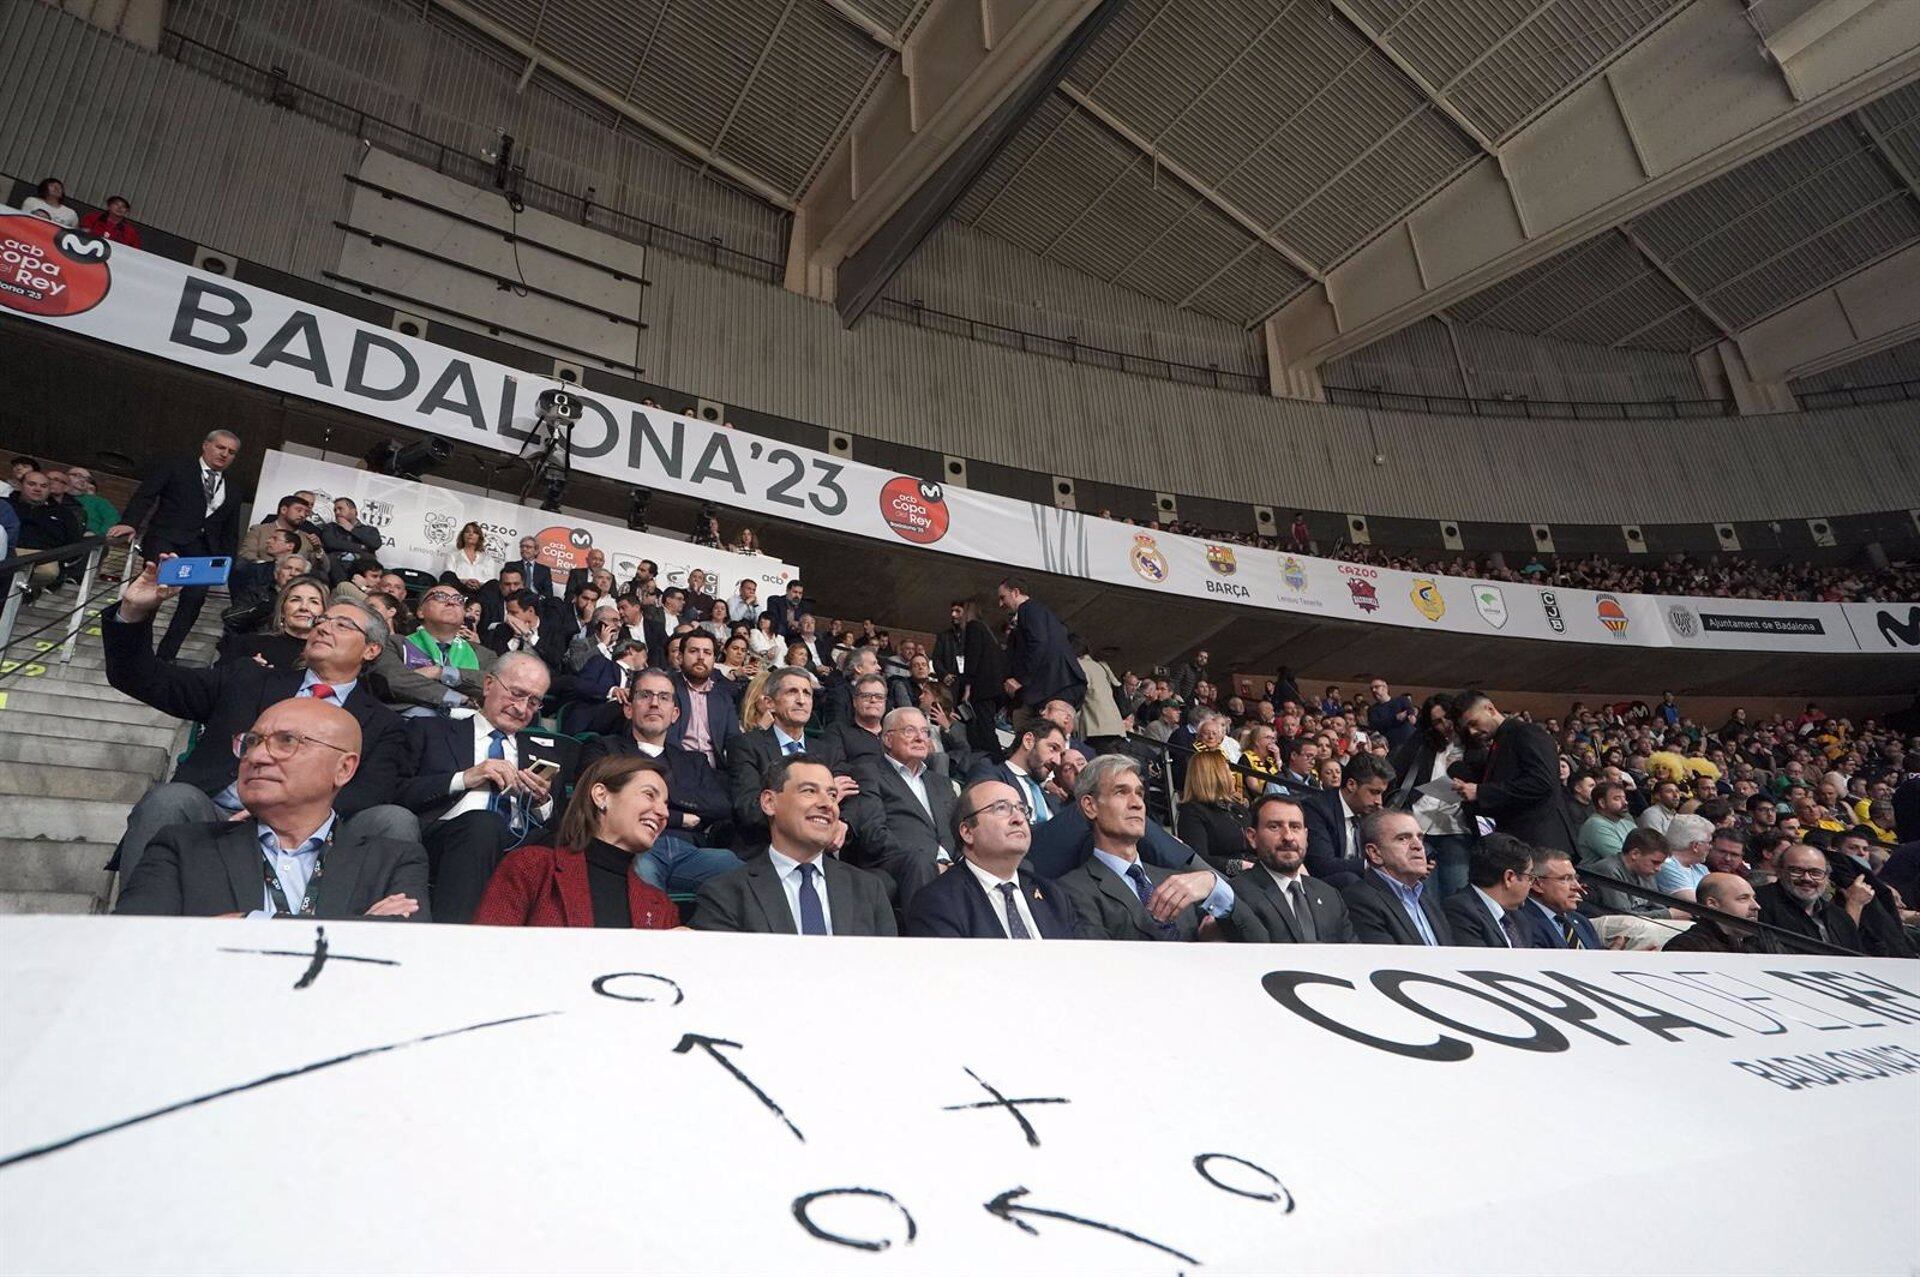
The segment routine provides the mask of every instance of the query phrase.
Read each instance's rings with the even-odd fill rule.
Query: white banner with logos
[[[305,490],[316,494],[315,518],[330,519],[333,499],[346,496],[356,502],[362,522],[380,531],[382,566],[412,568],[438,575],[445,569],[460,529],[469,521],[480,524],[489,554],[504,561],[518,559],[520,539],[531,535],[539,543],[539,560],[550,568],[557,592],[571,569],[587,566],[587,553],[599,548],[617,583],[625,584],[643,558],[657,563],[661,585],[685,586],[690,570],[704,570],[715,597],[729,598],[744,578],[756,581],[761,603],[781,592],[799,574],[793,566],[764,555],[741,555],[572,515],[553,514],[530,506],[435,485],[386,476],[288,452],[270,450],[264,455],[253,516],[257,520],[272,517],[281,497]]]
[[[1911,962],[1420,948],[879,940],[216,920],[0,917],[0,1270],[9,1273],[1104,1273],[1909,1273],[1920,1250],[1920,1003]],[[1840,1206],[1821,1183],[1839,1158],[1846,1168]]]
[[[1745,602],[1605,593],[1402,572],[1143,531],[1120,522],[921,480],[626,402],[586,395],[571,387],[168,260],[0,209],[0,306],[66,330],[481,448],[519,453],[532,425],[535,399],[546,389],[566,389],[585,410],[573,433],[573,463],[594,474],[885,542],[1170,594],[1338,619],[1471,634],[1646,647],[1838,652],[1909,650],[1901,645],[1857,637],[1843,604]]]

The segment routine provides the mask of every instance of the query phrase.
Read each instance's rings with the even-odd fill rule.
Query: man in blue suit
[[[1049,608],[1030,597],[1021,581],[1011,578],[1001,581],[996,595],[1000,607],[1011,614],[1012,626],[1007,648],[1005,691],[1013,708],[1013,726],[1018,732],[1047,701],[1057,698],[1077,708],[1083,703],[1087,678],[1073,653],[1067,628]]]
[[[551,568],[538,559],[538,543],[534,537],[526,536],[519,540],[519,559],[507,563],[504,567],[520,569],[524,587],[533,590],[544,599],[551,599],[555,593]]]
[[[1532,872],[1534,876],[1529,900],[1519,910],[1523,925],[1531,930],[1536,948],[1584,949],[1601,950],[1607,948],[1591,922],[1577,909],[1586,891],[1566,850],[1550,847],[1535,849]]]
[[[1065,889],[1020,864],[1029,850],[1031,831],[1025,798],[1010,785],[998,780],[983,780],[967,785],[952,813],[952,835],[960,859],[913,894],[902,933],[911,936],[1010,939],[1083,939],[1079,918]]]
[[[716,644],[712,633],[694,630],[682,636],[679,652],[679,667],[673,676],[679,715],[668,735],[669,747],[702,753],[715,768],[725,762],[728,743],[739,733],[739,710],[727,681],[714,677]]]

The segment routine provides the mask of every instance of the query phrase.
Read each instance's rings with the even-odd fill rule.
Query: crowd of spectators
[[[1849,722],[1810,705],[1794,719],[1695,723],[1678,703],[1571,706],[1564,717],[1530,721],[1474,691],[1416,702],[1375,678],[1364,690],[1304,692],[1286,670],[1247,695],[1201,651],[1167,669],[1118,672],[1011,577],[991,601],[957,599],[929,648],[873,625],[828,625],[798,582],[762,601],[752,580],[663,585],[650,561],[616,582],[601,556],[560,575],[528,537],[512,560],[491,557],[470,527],[438,575],[389,570],[348,499],[318,521],[310,493],[289,493],[244,537],[218,659],[202,669],[154,652],[154,616],[167,596],[149,563],[103,620],[108,679],[124,692],[203,726],[173,777],[136,804],[117,850],[121,912],[398,917],[453,923],[666,927],[798,933],[1570,947],[1685,947],[1772,952],[1784,934],[1881,955],[1913,956],[1920,846],[1895,847],[1920,816],[1914,722]],[[217,430],[197,460],[203,478],[240,443]],[[223,526],[210,483],[188,494],[209,529]],[[230,866],[258,857],[253,882]]]

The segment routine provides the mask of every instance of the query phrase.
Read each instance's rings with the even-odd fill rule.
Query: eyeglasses
[[[313,628],[317,630],[327,625],[336,625],[350,630],[364,637],[366,633],[365,627],[358,622],[348,617],[342,616],[323,615],[315,619]]]
[[[973,822],[984,816],[1003,818],[1017,815],[1023,822],[1031,823],[1034,814],[1029,804],[1016,800],[1003,799],[985,805],[965,814],[962,818],[963,822]]]
[[[543,702],[546,693],[519,690],[512,688],[497,680],[491,680],[501,689],[508,704],[520,704],[536,708]]]
[[[635,690],[630,695],[631,700],[649,703],[666,704],[675,700],[677,694],[672,690],[665,690],[645,691]]]
[[[290,731],[279,731],[268,733],[246,732],[235,736],[232,744],[236,758],[243,758],[254,749],[264,744],[270,758],[277,762],[285,761],[297,751],[301,744],[321,745],[342,753],[353,753],[354,751],[314,737]]]
[[[1786,877],[1819,881],[1829,877],[1829,870],[1822,868],[1811,869],[1805,868],[1789,868],[1782,871],[1782,876]]]
[[[907,739],[929,739],[931,734],[925,727],[898,727],[886,730],[886,734],[898,735]]]
[[[436,602],[465,604],[464,596],[450,591],[432,590],[422,596],[421,603]]]

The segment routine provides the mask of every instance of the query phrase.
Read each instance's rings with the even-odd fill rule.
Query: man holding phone
[[[241,449],[241,439],[231,431],[216,428],[204,437],[198,457],[170,462],[144,479],[120,522],[107,532],[110,539],[132,538],[141,529],[138,549],[149,562],[165,554],[192,557],[235,554],[239,536],[239,514],[244,497],[231,490],[226,474]],[[183,589],[171,621],[154,654],[164,661],[176,658],[205,601],[205,587]]]
[[[478,714],[457,718],[414,718],[406,721],[417,745],[418,775],[402,783],[397,802],[419,816],[430,867],[435,917],[442,922],[469,922],[494,869],[512,848],[533,841],[562,804],[576,769],[579,744],[565,737],[530,730],[548,690],[550,677],[545,663],[532,653],[513,651],[500,657],[483,677]]]

